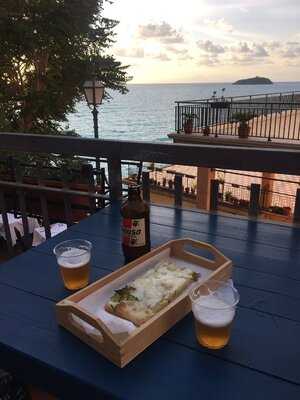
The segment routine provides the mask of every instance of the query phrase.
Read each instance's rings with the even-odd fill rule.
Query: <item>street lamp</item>
[[[104,86],[101,82],[96,80],[95,75],[91,81],[86,81],[83,86],[84,93],[87,103],[90,108],[92,107],[92,111],[94,126],[94,136],[97,140],[99,138],[98,121],[98,111],[97,106],[101,105],[104,94]],[[96,168],[97,172],[96,177],[97,184],[101,184],[100,174],[100,160],[98,156],[96,156]],[[102,182],[103,186],[105,184]]]
[[[104,86],[101,82],[96,80],[94,76],[93,81],[87,81],[84,83],[83,88],[85,96],[87,103],[90,108],[93,107],[92,110],[93,119],[94,125],[94,136],[97,140],[99,138],[98,123],[98,111],[97,106],[101,104],[104,94]]]

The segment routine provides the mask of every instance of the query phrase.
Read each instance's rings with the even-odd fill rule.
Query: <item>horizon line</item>
[[[189,85],[196,84],[234,84],[234,82],[232,81],[217,81],[205,82],[196,81],[192,82],[128,82],[127,85],[184,85],[191,84]],[[300,79],[299,81],[293,81],[273,81],[273,84],[282,83],[300,83]],[[253,85],[255,84],[250,84],[248,85],[240,85],[243,86],[266,86],[261,84]],[[272,86],[272,84],[268,84],[268,86]]]

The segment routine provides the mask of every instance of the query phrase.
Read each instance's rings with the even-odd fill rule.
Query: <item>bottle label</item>
[[[145,246],[146,242],[145,227],[145,219],[143,218],[138,219],[124,218],[123,221],[123,227],[122,225],[123,233],[123,244],[130,247],[138,247]]]

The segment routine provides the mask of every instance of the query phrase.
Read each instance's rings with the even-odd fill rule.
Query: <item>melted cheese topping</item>
[[[134,289],[130,293],[139,300],[134,302],[141,307],[150,308],[151,310],[160,309],[162,304],[167,304],[169,299],[175,296],[177,292],[185,285],[187,281],[193,280],[193,271],[186,268],[180,267],[173,262],[167,260],[161,262],[153,268],[149,270],[129,284],[127,285]],[[110,300],[110,304],[115,306],[114,302]]]

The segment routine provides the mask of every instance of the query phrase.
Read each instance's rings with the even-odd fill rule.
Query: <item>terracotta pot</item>
[[[250,129],[249,125],[245,122],[242,122],[239,124],[238,131],[239,138],[243,138],[244,139],[248,138],[250,130]]]
[[[210,127],[207,126],[203,128],[203,132],[202,130],[204,136],[209,136],[210,132]]]
[[[186,120],[184,124],[184,130],[185,134],[191,134],[193,131],[193,120]]]

